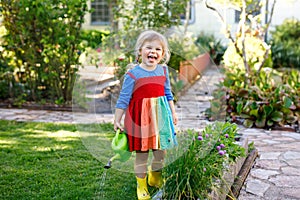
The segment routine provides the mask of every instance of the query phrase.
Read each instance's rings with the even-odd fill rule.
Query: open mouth
[[[157,60],[157,56],[153,55],[149,55],[148,58],[150,60]]]

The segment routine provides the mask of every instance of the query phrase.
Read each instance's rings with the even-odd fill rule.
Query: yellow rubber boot
[[[163,184],[164,181],[163,180],[161,171],[152,171],[150,167],[149,169],[148,178],[148,182],[149,186],[155,187],[157,188],[161,188]]]
[[[150,198],[151,198],[149,193],[148,190],[147,185],[146,178],[147,177],[143,178],[136,177],[137,181],[137,192],[138,200],[150,200]]]

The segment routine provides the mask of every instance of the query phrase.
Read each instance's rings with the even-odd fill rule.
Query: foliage
[[[163,174],[166,180],[166,182],[163,188],[164,194],[163,199],[208,199],[213,187],[220,189],[221,184],[224,173],[228,168],[229,164],[235,162],[238,157],[245,156],[245,149],[236,143],[237,131],[237,127],[235,124],[220,122],[216,122],[207,126],[206,126],[204,130],[199,132],[192,130],[187,130],[186,132],[178,134],[178,136],[183,138],[182,146],[178,148],[185,148],[184,154],[164,169]],[[167,155],[176,156],[176,152],[171,150]]]
[[[111,35],[105,39],[102,49],[105,49],[105,57],[113,57],[112,61],[116,60],[121,55],[127,52],[132,52],[137,38],[141,31],[148,29],[153,29],[165,34],[168,29],[173,26],[177,26],[181,23],[180,14],[184,13],[187,0],[181,1],[177,0],[173,1],[168,0],[164,1],[155,0],[150,3],[146,0],[134,0],[130,2],[123,0],[117,0],[115,3],[116,5],[113,11],[113,16],[114,22],[118,22],[122,23],[121,28],[113,28],[116,26],[112,26]]]
[[[272,46],[271,47],[272,51],[273,67],[276,68],[288,67],[293,68],[300,68],[300,49],[299,45],[300,41],[300,21],[296,19],[286,19],[281,25],[275,26],[275,30],[271,31],[272,37],[271,42]]]
[[[222,41],[218,39],[212,34],[210,34],[210,35],[203,32],[197,36],[195,43],[201,48],[203,49],[207,52],[209,52],[211,58],[214,62],[214,64],[218,65],[221,63],[224,53],[226,49],[226,46],[222,44]]]
[[[126,72],[127,72],[132,65],[128,64],[131,63],[132,63],[133,57],[130,53],[125,53],[127,54],[122,55],[116,59],[115,58],[114,64],[117,68],[116,67],[115,75],[118,80],[121,80]]]
[[[262,67],[272,67],[272,62],[271,57],[265,58],[265,53],[269,50],[269,46],[256,35],[256,31],[252,32],[246,33],[244,42],[246,47],[245,52],[247,56],[246,57],[246,61],[252,73],[248,75],[255,75],[255,72],[259,71]],[[243,70],[245,71],[243,56],[237,52],[235,45],[237,45],[238,49],[242,49],[242,42],[241,37],[237,37],[236,44],[230,43],[224,54],[223,59],[224,65],[228,68],[232,68],[232,70]],[[249,77],[250,80],[253,77]]]
[[[231,42],[232,47],[227,49],[228,54],[238,54],[235,56],[227,56],[228,60],[226,61],[224,57],[226,67],[234,67],[241,68],[241,64],[246,72],[245,80],[244,81],[248,84],[252,84],[251,78],[260,72],[260,71],[265,65],[270,54],[270,48],[264,41],[264,37],[266,33],[271,22],[276,1],[273,2],[270,13],[268,13],[269,17],[268,16],[269,21],[267,21],[262,27],[261,18],[261,14],[258,14],[262,8],[263,4],[258,0],[243,0],[241,1],[231,0],[227,3],[242,13],[240,15],[239,25],[237,26],[235,35],[233,36],[232,32],[231,27],[226,24],[227,23],[220,12],[215,8],[213,6],[209,5],[208,0],[205,1],[207,7],[217,13],[221,20],[224,24],[226,28],[224,31],[225,35]],[[257,49],[253,47],[258,47],[259,54],[256,54]],[[216,1],[217,3],[221,3],[221,1]]]
[[[170,1],[171,0],[163,1],[155,0],[150,3],[146,0],[134,0],[129,3],[129,2],[123,0],[118,0],[116,4],[119,6],[114,10],[114,20],[118,22],[121,18],[124,32],[130,33],[133,29],[135,31],[139,29],[143,30],[147,29],[158,28],[164,29],[179,25],[182,22],[180,17],[182,13],[185,13],[185,9],[187,0],[181,1],[180,0]]]
[[[109,34],[110,33],[106,31],[90,30],[81,30],[80,36],[82,40],[87,42],[86,46],[90,47],[94,49],[100,46],[105,37],[107,37]]]
[[[133,55],[134,46],[137,38],[141,31],[148,29],[153,29],[167,36],[169,33],[167,32],[170,27],[175,27],[181,24],[181,14],[185,13],[185,8],[188,0],[180,1],[181,0],[163,1],[155,0],[150,2],[146,0],[134,0],[130,2],[123,0],[118,0],[113,3],[116,5],[113,10],[113,23],[110,36],[106,37],[101,48],[103,51],[103,60],[105,64],[110,65],[118,66],[116,72],[116,76],[118,79],[123,76],[126,71],[132,64],[127,62],[135,62],[135,55]],[[171,53],[172,55],[169,64],[170,68],[179,69],[180,56],[188,56],[180,54],[182,52],[175,49],[175,54]],[[175,91],[182,87],[182,82],[178,83],[176,82]],[[117,22],[121,23],[121,26],[114,26]],[[175,83],[173,80],[172,83]]]
[[[242,122],[247,127],[272,128],[278,126],[293,125],[297,124],[300,119],[300,72],[297,70],[289,70],[280,72],[270,68],[261,71],[257,76],[253,77],[253,85],[246,85],[243,80],[245,77],[245,72],[239,71],[231,72],[227,71],[224,81],[218,85],[218,89],[214,93],[214,97],[211,103],[211,108],[207,110],[208,116],[213,119],[221,116],[232,122]],[[223,102],[219,100],[223,98]]]
[[[18,80],[22,85],[23,89],[22,93],[25,100],[31,100],[38,101],[42,99],[46,99],[52,101],[66,102],[71,101],[73,85],[75,80],[79,56],[84,47],[81,43],[80,33],[81,25],[84,21],[84,16],[87,11],[86,0],[73,1],[65,0],[54,1],[48,0],[20,0],[18,1],[1,1],[2,12],[3,16],[3,23],[8,33],[4,36],[2,45],[5,58],[6,65],[12,68],[16,73]],[[11,75],[10,80],[14,80]]]
[[[191,60],[200,54],[201,50],[200,49],[195,43],[195,39],[196,38],[191,35],[187,35],[183,36],[184,35],[173,34],[168,39],[171,53],[172,52],[168,66],[176,70],[179,70],[180,62],[187,60]]]

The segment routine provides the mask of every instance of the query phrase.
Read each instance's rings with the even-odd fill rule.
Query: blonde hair
[[[170,52],[167,39],[166,38],[166,37],[159,33],[153,30],[146,30],[140,34],[137,40],[135,47],[135,55],[137,59],[138,60],[141,48],[142,48],[145,42],[150,42],[154,40],[156,40],[160,41],[161,44],[163,49],[163,53],[164,55],[162,59],[162,64],[167,64],[170,58]]]

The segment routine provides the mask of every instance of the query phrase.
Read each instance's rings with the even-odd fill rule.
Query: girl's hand
[[[114,130],[117,131],[117,129],[121,129],[119,130],[124,131],[124,129],[121,124],[121,122],[120,124],[123,115],[125,111],[123,109],[119,109],[117,108],[115,112],[114,126]]]
[[[172,114],[173,120],[173,124],[176,125],[177,125],[178,121],[178,118],[176,113],[174,113]]]
[[[124,131],[124,130],[121,124],[120,123],[115,121],[114,124],[114,129],[116,132],[118,128],[119,129],[122,131]]]

